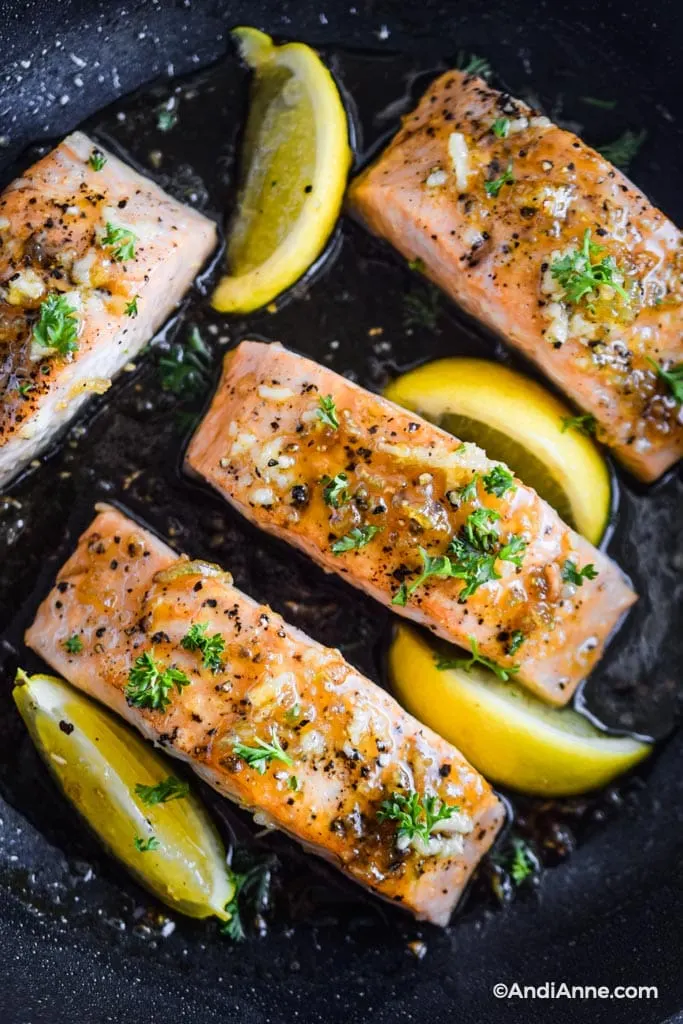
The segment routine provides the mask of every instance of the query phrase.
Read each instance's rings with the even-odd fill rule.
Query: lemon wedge
[[[320,255],[338,219],[352,158],[345,111],[334,79],[315,51],[300,42],[275,45],[269,36],[253,28],[241,27],[232,31],[244,60],[255,71],[241,159],[241,184],[235,217],[230,227],[227,253],[229,274],[221,279],[211,301],[220,312],[247,313],[269,303],[298,279]]]
[[[530,794],[552,797],[576,795],[604,785],[645,758],[652,751],[649,744],[628,737],[610,735],[599,730],[581,715],[569,708],[551,708],[512,682],[502,682],[492,673],[482,668],[439,670],[436,666],[436,648],[414,628],[401,624],[397,628],[389,653],[389,676],[396,698],[413,715],[456,746],[469,761],[490,781]]]
[[[39,753],[63,791],[105,845],[147,889],[172,908],[197,919],[213,915],[227,921],[231,915],[224,909],[234,896],[234,886],[221,840],[200,800],[190,792],[178,799],[146,804],[136,790],[137,784],[153,788],[174,774],[170,763],[120,720],[57,677],[20,674],[12,696]]]
[[[607,464],[590,438],[571,428],[563,432],[563,421],[572,416],[571,410],[536,382],[509,368],[493,362],[469,358],[451,358],[431,362],[405,374],[391,383],[386,390],[386,397],[444,428],[462,440],[477,443],[493,460],[505,462],[518,477],[552,505],[564,520],[594,544],[599,543],[608,522],[611,504],[611,484]]]

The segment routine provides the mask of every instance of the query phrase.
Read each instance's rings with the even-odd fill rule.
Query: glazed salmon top
[[[39,442],[66,418],[66,409],[90,392],[102,392],[110,386],[110,377],[141,348],[178,302],[215,244],[215,226],[206,217],[164,193],[160,188],[77,131],[8,186],[0,196],[0,480],[12,474],[12,465],[36,455]],[[1,450],[15,440],[11,454]]]
[[[576,136],[556,126],[523,103],[488,86],[483,80],[454,70],[436,80],[386,150],[350,187],[350,209],[372,230],[389,239],[409,260],[419,259],[426,273],[469,311],[530,356],[574,400],[596,418],[598,438],[610,446],[632,471],[648,481],[655,478],[683,454],[683,419],[679,390],[659,372],[668,372],[683,361],[683,250],[680,231],[622,174]]]
[[[113,708],[174,754],[184,758],[216,789],[257,813],[259,823],[281,828],[340,866],[357,881],[423,917],[444,925],[473,868],[492,842],[504,818],[504,809],[486,782],[455,748],[404,712],[390,696],[347,664],[339,652],[321,646],[234,587],[231,575],[208,563],[187,561],[115,509],[104,507],[80,540],[27,634],[26,641],[67,679]],[[397,819],[382,815],[382,801],[412,794],[449,810],[424,838],[399,835]],[[145,666],[175,673],[164,703],[151,706],[142,687]],[[210,649],[188,643],[193,630],[214,643]],[[79,651],[70,653],[67,640],[79,638]]]
[[[617,566],[562,522],[546,502],[475,445],[463,443],[423,419],[355,385],[334,372],[277,345],[246,341],[226,356],[223,375],[210,410],[188,448],[188,463],[258,525],[294,543],[326,568],[339,573],[398,612],[423,623],[443,637],[466,648],[475,640],[482,653],[518,675],[519,680],[550,701],[564,703],[600,656],[611,630],[635,597]]]

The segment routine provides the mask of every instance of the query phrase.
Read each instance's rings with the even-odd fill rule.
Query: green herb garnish
[[[348,533],[332,544],[331,551],[335,554],[340,554],[352,550],[361,548],[368,544],[377,533],[381,532],[383,528],[370,525],[366,525],[361,527],[355,527]]]
[[[499,540],[499,535],[493,524],[500,519],[500,514],[493,509],[485,508],[479,508],[469,514],[463,528],[465,538],[471,546],[485,552],[490,552]]]
[[[131,301],[126,304],[124,312],[128,316],[133,318],[137,317],[138,313],[138,300],[139,296],[136,295]]]
[[[658,363],[654,360],[648,357],[648,361],[652,366],[660,378],[666,382],[675,400],[679,405],[683,403],[683,362],[673,365],[670,369],[666,370]]]
[[[459,805],[449,805],[434,796],[425,796],[422,801],[417,792],[412,789],[408,795],[394,791],[389,798],[382,801],[376,816],[380,822],[389,820],[397,822],[396,837],[411,840],[417,837],[427,844],[431,835],[438,824],[451,818],[459,809]]]
[[[509,489],[516,490],[516,486],[514,483],[514,476],[504,465],[498,464],[488,473],[482,479],[484,488],[488,493],[500,498],[504,496]]]
[[[572,584],[579,588],[583,585],[584,579],[593,580],[599,575],[598,571],[592,563],[587,564],[581,570],[577,569],[576,563],[570,559],[566,559],[562,567],[561,576],[563,582]]]
[[[348,480],[347,474],[341,471],[332,478],[326,475],[321,478],[321,482],[323,485],[323,498],[326,504],[334,508],[338,508],[350,500],[346,487]]]
[[[596,147],[602,156],[611,163],[623,170],[628,170],[631,163],[647,138],[647,131],[644,129],[637,133],[627,130],[617,139],[610,143]]]
[[[271,742],[269,743],[257,737],[255,740],[256,746],[251,746],[238,742],[233,745],[234,753],[261,774],[265,774],[267,768],[272,760],[278,760],[289,766],[294,766],[294,761],[282,748],[274,728],[271,731]]]
[[[134,839],[134,844],[137,851],[141,853],[148,852],[158,849],[161,845],[157,837],[153,835],[146,839],[136,835]]]
[[[211,361],[211,352],[204,342],[199,331],[195,325],[190,331],[185,344],[175,343],[167,354],[160,356],[159,363],[162,390],[175,394],[183,399],[190,399],[198,396],[208,383]]]
[[[294,775],[290,775],[287,781],[287,785],[289,790],[294,792],[298,791],[300,787],[298,778]]]
[[[515,180],[512,173],[513,166],[511,161],[502,175],[494,179],[485,181],[484,185],[487,196],[491,198],[496,198],[505,184],[514,184]]]
[[[520,838],[512,838],[513,852],[509,867],[509,873],[515,885],[519,886],[531,876],[533,875],[536,867],[535,861],[527,844]]]
[[[75,308],[70,305],[63,294],[53,293],[39,306],[39,317],[33,328],[32,337],[40,345],[46,348],[55,350],[58,354],[65,356],[78,350],[77,338],[79,323]]]
[[[471,649],[471,656],[464,658],[448,658],[436,655],[436,666],[438,670],[446,670],[457,669],[470,672],[475,665],[480,665],[493,672],[503,681],[508,681],[511,676],[519,672],[519,666],[513,666],[505,668],[480,653],[477,640],[473,635],[468,635]]]
[[[168,132],[175,126],[178,120],[177,112],[173,108],[169,108],[166,104],[157,109],[157,129],[163,132]]]
[[[499,117],[493,123],[491,129],[495,136],[502,139],[508,136],[510,125],[510,120],[505,117]]]
[[[468,58],[464,51],[460,51],[457,56],[456,63],[456,67],[468,75],[477,75],[483,78],[488,79],[492,73],[492,69],[488,60],[475,54],[470,54]]]
[[[433,332],[437,330],[438,322],[441,310],[441,296],[439,291],[436,287],[429,285],[419,291],[409,292],[403,296],[404,310],[403,322],[406,329],[423,328]]]
[[[225,650],[225,641],[223,635],[218,632],[207,636],[208,623],[194,623],[189,629],[181,641],[181,646],[188,651],[200,651],[203,656],[203,667],[209,669],[215,673],[220,672],[224,667],[224,662],[222,656]]]
[[[596,418],[590,414],[584,414],[579,416],[569,417],[562,417],[561,424],[561,432],[564,433],[569,430],[572,429],[587,436],[594,436],[597,424]]]
[[[602,252],[604,247],[591,242],[591,230],[586,228],[581,248],[551,263],[550,268],[552,277],[556,279],[564,290],[564,297],[568,303],[577,304],[583,299],[593,294],[602,286],[608,286],[618,293],[626,303],[630,301],[628,293],[616,279],[615,275],[621,276],[613,257],[603,257],[599,262],[593,263],[592,258]]]
[[[23,381],[21,382],[17,382],[16,388],[21,397],[26,397],[30,391],[35,390],[35,384],[30,381]]]
[[[611,110],[617,106],[617,100],[609,99],[604,99],[588,96],[579,97],[580,101],[587,105],[600,109]]]
[[[134,259],[135,255],[135,243],[137,240],[137,236],[130,228],[119,227],[108,221],[106,224],[106,231],[100,243],[105,247],[110,248],[112,257],[115,261],[120,262],[128,261]]]
[[[319,399],[319,407],[316,414],[320,422],[334,430],[339,429],[339,422],[335,402],[331,395],[324,396],[320,394]]]
[[[230,869],[234,890],[232,898],[224,909],[231,914],[230,920],[220,926],[220,933],[239,943],[245,939],[245,930],[242,917],[248,905],[255,913],[264,910],[268,902],[274,859],[270,857],[265,860],[255,864],[244,872],[240,872]]]
[[[424,273],[425,269],[425,264],[424,260],[420,257],[416,257],[408,262],[408,268],[413,271]]]
[[[477,497],[477,487],[480,476],[479,472],[475,472],[468,483],[460,491],[460,497],[463,502],[469,502],[474,501]]]
[[[63,641],[63,645],[66,651],[70,654],[77,654],[82,652],[84,644],[81,638],[78,634],[74,634]]]
[[[507,646],[507,654],[511,656],[516,653],[525,641],[525,634],[520,630],[514,630],[510,636],[510,640]]]
[[[528,542],[518,535],[511,535],[505,544],[501,546],[498,552],[498,557],[500,560],[507,561],[521,568],[522,560],[522,556],[528,545]]]
[[[186,798],[189,794],[190,788],[188,783],[173,776],[169,776],[157,784],[152,786],[141,784],[135,784],[135,792],[146,806],[151,806],[177,799]]]
[[[392,605],[405,606],[415,590],[431,577],[448,578],[454,575],[453,568],[450,558],[446,555],[430,556],[426,550],[420,546],[419,551],[422,562],[422,570],[418,577],[408,586],[404,581],[392,600]]]
[[[94,148],[91,153],[88,159],[88,163],[91,169],[97,172],[103,169],[107,161],[106,157],[99,148]]]
[[[152,652],[146,651],[136,659],[130,671],[124,692],[129,705],[163,711],[171,704],[169,692],[175,687],[179,694],[185,686],[190,685],[190,681],[184,673],[172,666],[164,668],[158,664]]]

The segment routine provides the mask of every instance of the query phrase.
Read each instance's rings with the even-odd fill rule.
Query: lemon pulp
[[[551,708],[511,681],[503,682],[492,673],[481,668],[439,670],[436,666],[436,648],[414,628],[399,624],[389,652],[389,672],[392,688],[400,703],[412,714],[456,746],[469,761],[489,780],[529,794],[551,797],[575,795],[604,785],[642,760],[652,750],[649,745],[630,737],[614,736],[600,731],[585,718],[569,708]]]
[[[321,254],[339,214],[351,159],[345,111],[333,78],[314,50],[302,43],[289,43],[277,47],[269,36],[252,28],[238,28],[233,31],[242,55],[254,72],[241,160],[241,181],[236,214],[230,227],[227,251],[229,274],[221,280],[213,296],[213,305],[222,312],[245,313],[269,303],[298,279]]]
[[[147,806],[135,790],[136,785],[155,786],[174,773],[171,764],[123,722],[60,679],[42,674],[24,678],[13,690],[13,699],[41,756],[62,789],[106,847],[125,864],[138,881],[170,907],[192,917],[202,918],[212,915],[228,920],[225,906],[232,899],[234,888],[221,841],[202,803],[193,794],[164,803]],[[153,847],[141,853],[136,847],[136,837],[145,844],[153,837]]]

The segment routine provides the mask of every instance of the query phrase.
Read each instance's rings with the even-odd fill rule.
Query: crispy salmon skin
[[[200,213],[182,204],[77,131],[18,178],[0,196],[0,487],[36,457],[91,394],[106,391],[117,371],[136,355],[178,303],[215,245],[216,226]]]
[[[254,523],[294,544],[326,569],[339,574],[397,612],[423,624],[443,638],[466,648],[477,644],[480,652],[515,674],[517,679],[548,701],[563,705],[600,657],[611,631],[636,597],[617,566],[569,528],[539,496],[473,444],[464,444],[426,421],[280,345],[245,341],[225,358],[223,374],[211,407],[188,447],[187,466],[213,486]]]
[[[640,479],[653,481],[683,454],[683,418],[679,388],[663,375],[683,362],[683,250],[680,231],[619,171],[573,134],[558,127],[517,100],[490,87],[481,79],[455,70],[438,77],[386,150],[350,185],[349,208],[371,231],[387,239],[409,260],[419,260],[425,273],[467,310],[525,354],[597,422],[597,434]]]
[[[258,823],[281,828],[373,892],[434,923],[445,926],[473,869],[492,843],[504,819],[503,807],[487,783],[455,748],[409,716],[388,694],[357,672],[336,651],[323,647],[235,588],[229,574],[212,565],[185,560],[117,510],[103,507],[64,567],[26,636],[26,643],[71,682],[127,718],[145,734],[185,761],[218,791],[254,812]],[[426,835],[406,835],[387,805],[411,799],[443,815]],[[175,674],[164,707],[150,708],[139,683],[139,666],[150,661],[160,672],[172,667]],[[212,639],[212,656],[191,640],[194,635]]]

